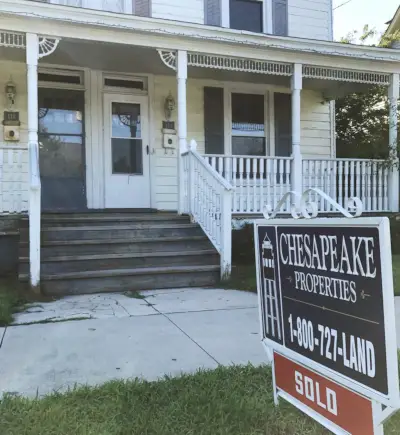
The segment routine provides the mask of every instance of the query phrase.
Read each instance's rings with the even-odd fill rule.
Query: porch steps
[[[59,295],[168,288],[175,288],[193,286],[197,287],[215,285],[220,279],[219,255],[199,226],[191,223],[188,218],[167,213],[127,213],[103,212],[98,213],[64,214],[42,214],[41,257],[41,290],[48,295]],[[20,259],[19,278],[23,281],[29,280],[29,229],[27,220],[22,220],[20,231]]]

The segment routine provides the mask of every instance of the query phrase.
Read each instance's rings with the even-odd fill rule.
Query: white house
[[[124,215],[130,231],[135,225],[127,211],[148,210],[173,213],[159,215],[159,226],[163,216],[190,215],[192,223],[184,221],[189,229],[197,222],[221,257],[221,263],[197,271],[229,274],[231,259],[231,216],[260,214],[267,203],[275,206],[284,193],[318,187],[344,207],[351,196],[358,196],[370,213],[398,211],[398,171],[389,171],[377,162],[335,159],[335,132],[334,99],[347,93],[366,90],[371,85],[386,85],[391,103],[391,133],[389,147],[396,142],[397,128],[396,104],[399,96],[400,50],[337,43],[332,40],[332,1],[326,0],[0,0],[0,85],[6,89],[3,100],[4,124],[0,148],[0,210],[2,214],[29,214],[29,243],[25,240],[27,271],[21,274],[35,287],[44,280],[40,257],[58,239],[53,230],[67,222],[67,227],[60,237],[65,245],[85,238],[85,233],[77,231],[77,222],[82,219],[88,232],[94,220],[91,210],[104,210],[102,231],[113,232],[112,220]],[[111,243],[105,252],[81,250],[79,256],[67,255],[61,248],[45,260],[93,262],[82,271],[63,269],[61,278],[54,272],[45,272],[48,280],[96,278],[98,287],[107,288],[105,277],[115,276],[115,266],[106,270],[103,261],[120,258]],[[138,270],[128,265],[116,274],[126,279],[119,288],[128,287],[137,274],[154,276],[159,270]],[[329,202],[320,200],[321,211],[336,212]],[[120,231],[115,237],[118,241],[128,236]],[[289,212],[289,199],[280,211]],[[46,225],[41,234],[41,213]],[[124,252],[125,261],[133,251]],[[94,260],[103,262],[100,268]]]

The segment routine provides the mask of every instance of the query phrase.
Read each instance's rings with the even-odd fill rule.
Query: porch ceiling
[[[89,68],[112,72],[140,74],[150,73],[157,75],[175,75],[175,71],[165,65],[160,58],[156,49],[137,46],[94,42],[70,39],[62,39],[54,53],[44,59],[39,63],[51,65],[59,65],[76,68]],[[188,78],[209,79],[220,81],[227,81],[273,85],[290,88],[291,78],[287,76],[231,71],[210,68],[188,67]],[[364,92],[371,86],[364,84],[339,82],[334,80],[325,80],[304,78],[303,83],[303,88],[320,91],[328,98],[334,99],[355,91]],[[0,47],[0,59],[25,62],[25,50],[4,47]]]

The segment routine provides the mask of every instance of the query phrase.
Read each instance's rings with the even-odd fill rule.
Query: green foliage
[[[389,104],[387,94],[387,88],[383,86],[371,86],[366,92],[350,94],[336,101],[336,122],[337,156],[344,158],[355,158],[390,159],[388,151],[389,143]],[[361,33],[354,31],[342,38],[341,42],[351,44],[367,45],[379,36],[376,30],[365,25]],[[396,41],[400,41],[400,31],[393,34],[380,37],[378,46],[389,47]],[[397,149],[400,143],[396,143]]]

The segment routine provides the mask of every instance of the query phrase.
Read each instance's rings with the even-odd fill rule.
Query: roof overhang
[[[387,36],[396,32],[400,30],[400,6],[399,6],[393,18],[387,23],[385,24],[388,24],[388,28],[386,30],[384,34],[384,36]]]

